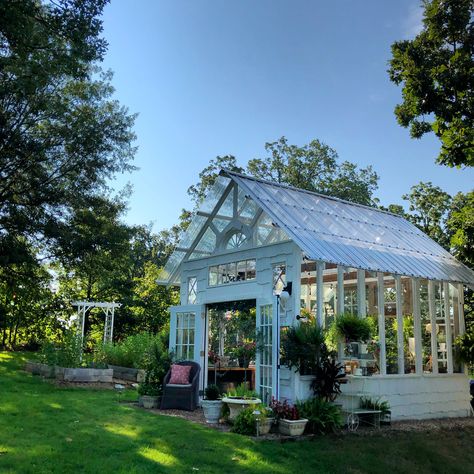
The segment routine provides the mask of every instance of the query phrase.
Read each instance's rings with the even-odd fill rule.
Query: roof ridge
[[[285,184],[276,182],[269,180],[252,176],[222,168],[219,174],[224,175],[234,175],[242,178],[251,180],[274,186],[288,189],[313,195],[326,199],[327,199],[358,207],[390,215],[401,219],[406,220],[403,216],[387,211],[374,207],[358,203],[353,202],[343,199],[308,190]]]

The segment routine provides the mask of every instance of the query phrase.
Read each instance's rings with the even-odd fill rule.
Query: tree
[[[434,132],[441,142],[441,149],[436,162],[449,166],[474,166],[474,28],[472,20],[474,12],[474,3],[470,0],[424,0],[424,28],[414,39],[395,42],[392,46],[392,58],[390,62],[389,74],[391,81],[398,85],[402,85],[403,102],[395,107],[395,114],[399,123],[404,127],[409,127],[412,138],[419,138],[430,131]]]
[[[105,191],[109,179],[116,173],[132,169],[131,162],[134,154],[132,125],[134,118],[112,98],[111,74],[101,74],[97,65],[106,50],[106,43],[99,35],[102,28],[99,17],[106,2],[102,0],[59,0],[51,2],[4,0],[0,5],[0,255],[3,265],[11,267],[32,258],[27,249],[40,245],[55,250],[64,224],[80,201]]]
[[[378,177],[371,167],[357,169],[357,165],[346,161],[339,163],[336,151],[318,140],[314,140],[304,146],[290,145],[284,136],[277,141],[265,144],[265,150],[270,154],[266,157],[249,160],[246,170],[248,174],[256,177],[336,197],[365,205],[375,205],[373,194],[377,187]],[[243,171],[233,156],[216,157],[200,174],[198,183],[190,187],[189,192],[192,197],[196,196],[200,199],[194,199],[195,203],[199,203],[208,190],[214,183],[220,168],[225,168],[239,172]]]
[[[225,169],[237,172],[243,172],[243,168],[237,165],[237,162],[235,157],[231,155],[227,155],[223,156],[218,156],[213,160],[210,161],[209,165],[202,170],[199,174],[199,182],[189,187],[187,192],[196,206],[199,205],[206,195],[208,190],[212,187],[216,180],[221,169]],[[184,210],[181,218],[181,222],[189,222],[190,215],[188,211]]]
[[[451,251],[454,255],[458,259],[469,267],[474,269],[474,190],[467,193],[458,193],[453,197],[450,210],[447,218],[446,225],[447,230],[450,237],[450,243]],[[465,287],[464,298],[464,305],[466,324],[469,331],[474,334],[474,293],[472,289]]]
[[[412,213],[405,216],[410,220],[425,233],[445,248],[449,249],[449,237],[446,233],[445,224],[447,214],[451,204],[451,196],[445,192],[439,187],[434,185],[430,182],[421,182],[416,185],[412,186],[410,193],[401,197],[409,202],[409,209]]]

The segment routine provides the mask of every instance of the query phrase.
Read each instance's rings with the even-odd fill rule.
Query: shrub
[[[315,395],[327,401],[334,401],[341,392],[340,386],[342,380],[345,376],[345,373],[342,364],[338,363],[327,354],[321,358],[321,362],[316,369],[315,378],[312,382],[311,385]]]
[[[252,405],[246,408],[239,413],[233,423],[232,431],[240,434],[247,435],[256,435],[257,418],[258,416],[259,422],[266,420],[272,413],[270,408],[263,404],[255,404],[257,405]],[[260,414],[254,414],[257,410]]]
[[[142,364],[146,371],[145,378],[145,383],[156,386],[159,394],[162,394],[162,388],[163,380],[171,365],[173,357],[173,354],[168,352],[167,350],[163,345],[160,339],[155,339],[145,354]]]
[[[273,397],[272,396],[272,400],[270,404],[270,408],[273,414],[276,419],[297,420],[301,418],[297,407],[288,403],[288,401],[281,402]]]
[[[256,435],[256,415],[253,414],[256,408],[252,406],[250,406],[239,413],[235,419],[233,424],[232,431],[244,435]]]
[[[40,360],[44,363],[51,366],[56,366],[68,368],[78,367],[82,365],[81,359],[83,346],[82,345],[82,338],[71,331],[64,332],[64,335],[62,341],[58,343],[54,343],[47,341],[43,342],[40,354]]]
[[[320,362],[321,353],[325,348],[323,331],[317,324],[316,319],[312,319],[307,322],[303,322],[296,326],[289,327],[282,338],[282,362],[290,368],[297,370],[301,374],[314,374]]]
[[[162,345],[160,337],[146,332],[142,332],[135,335],[131,335],[119,342],[115,343],[108,343],[103,345],[99,345],[95,351],[94,362],[98,364],[108,364],[133,368],[145,368],[146,361],[148,357],[148,353],[153,350],[153,345],[157,342]]]
[[[372,327],[371,322],[365,318],[360,318],[357,316],[350,314],[338,315],[334,324],[336,325],[337,331],[340,337],[344,337],[347,342],[366,342],[371,339]]]
[[[455,340],[455,355],[458,361],[465,363],[472,369],[474,368],[474,332],[466,332],[465,334],[458,336]]]
[[[220,397],[220,391],[217,385],[211,384],[206,387],[205,392],[205,398],[208,400],[218,400]]]
[[[138,394],[141,396],[159,396],[162,392],[159,384],[147,382],[144,382],[139,384],[138,390]]]
[[[302,418],[307,418],[308,420],[307,430],[311,432],[324,434],[325,433],[333,432],[342,427],[342,416],[339,408],[333,404],[320,398],[312,398],[305,401],[297,402],[296,406]]]

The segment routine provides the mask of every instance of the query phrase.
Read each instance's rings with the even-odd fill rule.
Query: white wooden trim
[[[379,332],[380,354],[380,375],[386,375],[386,348],[385,325],[385,316],[384,293],[384,276],[382,272],[378,272],[377,275],[378,283],[377,287],[378,295],[378,318]]]
[[[446,335],[447,363],[447,370],[448,374],[453,374],[453,356],[452,345],[453,341],[452,334],[451,321],[449,311],[449,285],[447,282],[443,282],[444,312],[445,323]]]
[[[420,282],[418,278],[412,278],[412,300],[414,319],[414,327],[415,349],[415,365],[417,374],[423,374],[422,348],[422,339],[421,324],[420,301]]]
[[[336,315],[343,314],[344,312],[344,267],[338,265],[337,270],[337,308]]]
[[[395,281],[396,295],[396,307],[397,329],[397,343],[398,365],[398,374],[404,374],[404,350],[403,327],[402,300],[402,293],[401,278],[398,274],[394,276]]]
[[[316,269],[317,273],[316,278],[316,293],[317,307],[316,314],[318,325],[322,328],[324,323],[323,316],[323,278],[324,262],[320,261],[316,261]]]
[[[365,270],[357,269],[357,289],[358,311],[358,316],[362,318],[366,318],[366,298],[365,275]]]
[[[432,369],[432,374],[438,374],[438,349],[437,342],[436,319],[435,296],[435,292],[434,281],[430,280],[428,282],[428,299],[430,319],[431,329],[431,347]]]
[[[459,284],[457,285],[458,295],[458,305],[459,325],[459,329],[460,335],[464,334],[465,332],[465,328],[464,307],[464,288],[463,284]]]

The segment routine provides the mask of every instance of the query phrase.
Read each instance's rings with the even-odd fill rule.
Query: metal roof
[[[276,225],[280,226],[301,249],[307,258],[356,268],[431,279],[463,283],[474,286],[474,271],[457,261],[454,257],[415,226],[400,216],[373,208],[299,189],[223,170],[222,175],[229,177],[239,185],[271,218]]]

